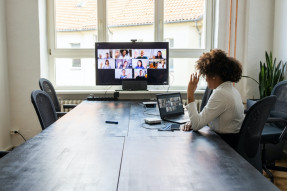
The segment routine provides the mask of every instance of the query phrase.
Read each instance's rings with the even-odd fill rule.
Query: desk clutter
[[[171,131],[180,130],[180,124],[170,123],[168,124],[165,125],[167,126],[158,129],[158,131]]]

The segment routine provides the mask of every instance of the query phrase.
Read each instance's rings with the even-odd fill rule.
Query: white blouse
[[[214,130],[215,132],[224,134],[225,133],[239,133],[242,123],[244,119],[244,109],[241,97],[239,93],[236,88],[234,88],[231,82],[224,82],[215,89],[213,91],[206,105],[202,111],[198,114],[197,108],[195,102],[191,102],[186,107],[191,121],[193,130],[198,130],[205,126],[209,124],[210,128]]]

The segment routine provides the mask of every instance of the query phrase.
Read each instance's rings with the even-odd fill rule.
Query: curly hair
[[[212,77],[217,76],[215,75],[220,76],[221,80],[225,82],[226,81],[237,82],[241,79],[242,71],[242,67],[241,63],[237,60],[231,57],[228,57],[224,51],[219,49],[215,49],[211,51],[202,55],[197,62],[196,69],[199,70],[199,73],[204,76]]]

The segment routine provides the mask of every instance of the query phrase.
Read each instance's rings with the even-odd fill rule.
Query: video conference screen
[[[117,43],[99,42],[95,44],[96,66],[96,85],[118,85],[122,84],[122,80],[146,80],[148,85],[168,85],[168,42],[130,42]]]
[[[170,93],[168,94],[159,94],[157,95],[158,105],[161,115],[165,116],[168,115],[183,113],[184,113],[184,111],[181,99],[181,94],[179,93]]]

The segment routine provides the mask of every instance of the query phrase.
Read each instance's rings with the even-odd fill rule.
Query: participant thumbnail
[[[115,69],[115,60],[113,59],[98,59],[98,69]]]
[[[151,53],[151,49],[133,49],[133,58],[136,59],[145,59],[152,58],[151,55],[152,55]]]
[[[118,79],[132,79],[132,69],[115,69],[115,78]]]
[[[132,68],[132,59],[116,59],[115,62],[115,67],[118,69],[127,69]]]
[[[98,51],[98,59],[107,59],[112,58],[113,51],[109,49],[102,49]]]
[[[132,68],[137,69],[146,69],[148,65],[149,61],[148,59],[133,59],[132,62]]]
[[[166,59],[166,49],[154,49],[152,54],[153,54],[152,58],[155,59]]]
[[[147,78],[147,70],[145,69],[134,69],[134,78],[137,79],[142,79]]]
[[[128,59],[132,58],[132,50],[126,49],[120,49],[120,54],[119,59]]]

